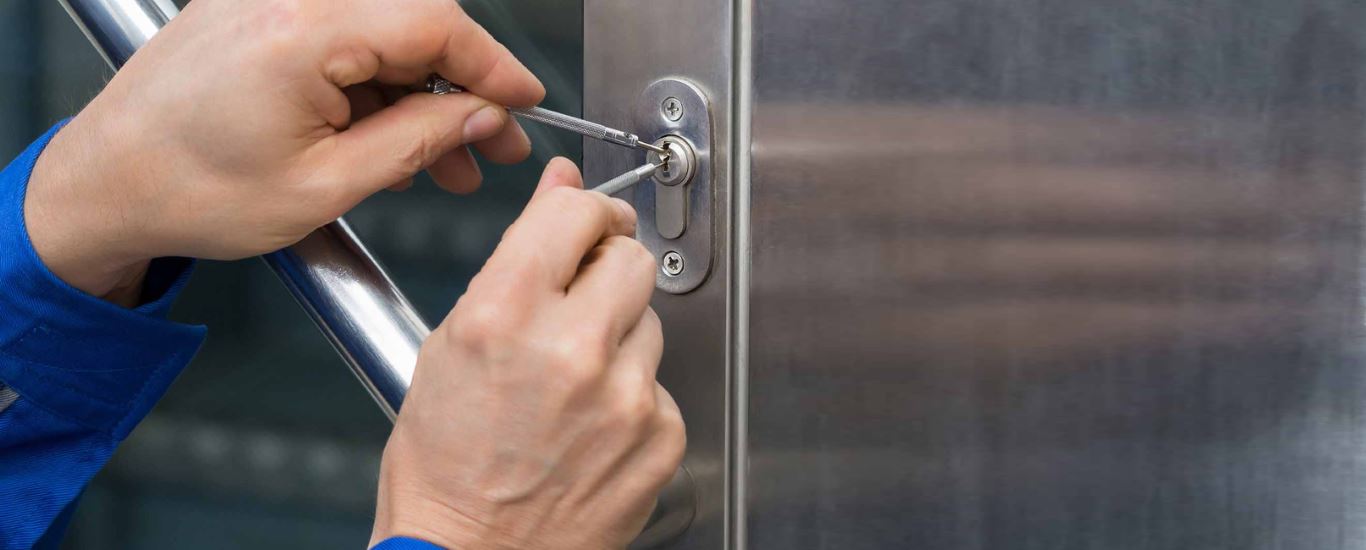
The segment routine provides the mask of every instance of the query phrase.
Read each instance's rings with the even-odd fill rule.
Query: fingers
[[[343,91],[350,104],[351,112],[350,120],[355,121],[369,116],[383,109],[392,102],[387,96],[384,88],[363,84],[345,88]],[[411,187],[413,182],[412,178],[405,178],[387,187],[392,191],[404,191]]]
[[[516,119],[510,119],[501,132],[493,137],[473,144],[481,154],[490,161],[500,164],[514,164],[524,160],[531,154],[531,141]]]
[[[337,9],[357,12],[323,41],[330,45],[330,54],[324,65],[324,75],[336,85],[343,87],[376,78],[391,84],[420,82],[428,73],[435,72],[473,93],[503,105],[514,106],[533,106],[543,99],[545,91],[538,79],[481,26],[468,17],[455,1],[444,0],[414,0],[395,6],[388,2],[355,2]]]
[[[324,167],[312,178],[320,185],[340,188],[328,190],[340,194],[345,201],[354,204],[376,191],[400,181],[433,164],[445,154],[466,143],[490,138],[500,132],[508,119],[506,111],[473,94],[442,95],[413,94],[403,98],[393,105],[356,122],[347,130],[320,141],[313,152],[324,157],[309,165]]]
[[[564,292],[574,278],[584,257],[603,240],[612,236],[633,234],[636,220],[634,210],[623,201],[580,189],[581,179],[576,169],[564,162],[553,162],[547,169],[540,186],[520,218],[510,228],[485,268],[497,271],[519,271],[535,267],[533,275],[538,280],[525,282]]]
[[[577,189],[583,189],[583,182],[581,174],[574,162],[562,157],[555,157],[549,162],[533,195],[533,199],[550,190],[559,187],[567,187]]]
[[[654,388],[656,399],[655,430],[653,443],[666,458],[661,464],[666,466],[667,471],[675,470],[682,462],[687,444],[686,428],[681,411],[672,395],[661,385],[656,382]],[[667,468],[670,464],[674,468]]]
[[[349,101],[351,112],[350,120],[355,121],[367,117],[384,108],[388,103],[380,89],[367,85],[357,85],[345,88],[343,92]]]
[[[624,336],[612,369],[629,369],[637,373],[647,390],[655,386],[658,367],[663,353],[663,337],[661,320],[652,308],[646,307],[635,318],[634,324]]]
[[[436,65],[437,72],[450,81],[465,88],[469,91],[506,106],[529,107],[539,104],[544,99],[545,89],[538,79],[500,43],[452,2],[447,2],[453,6],[446,47]]]
[[[620,341],[628,332],[641,323],[641,315],[647,308],[655,287],[655,262],[652,255],[640,243],[629,237],[615,236],[605,240],[586,257],[568,291],[571,309],[582,312],[581,316],[587,323],[604,322],[608,325],[609,336],[613,342]]]
[[[459,147],[438,158],[427,170],[439,187],[454,194],[468,194],[474,192],[480,187],[482,180],[482,173],[474,157],[467,147]]]
[[[439,186],[450,192],[458,194],[468,194],[478,190],[482,182],[482,173],[474,157],[467,147],[461,147],[447,153],[428,167],[428,171]],[[472,144],[490,161],[501,164],[512,164],[524,160],[530,153],[530,142],[523,130],[512,118],[501,131],[492,137]]]

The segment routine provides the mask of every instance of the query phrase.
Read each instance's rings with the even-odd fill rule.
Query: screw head
[[[684,113],[682,102],[677,97],[667,97],[661,105],[661,112],[664,117],[670,121],[679,121],[682,117]]]
[[[685,267],[683,255],[675,251],[670,251],[664,254],[661,264],[662,271],[668,276],[672,277],[676,277],[682,274]]]

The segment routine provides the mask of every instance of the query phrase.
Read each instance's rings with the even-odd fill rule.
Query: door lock
[[[656,228],[661,237],[671,240],[679,238],[686,230],[688,214],[688,186],[695,172],[697,157],[691,144],[685,139],[675,135],[668,135],[653,143],[667,150],[669,155],[668,160],[655,174],[653,178],[657,185],[655,192],[655,206]],[[647,156],[650,163],[659,163],[661,155],[652,152]],[[669,266],[665,266],[667,275]]]
[[[658,258],[657,288],[679,295],[701,286],[709,274],[714,255],[713,170],[710,153],[712,146],[712,120],[708,101],[699,88],[684,80],[670,78],[657,81],[647,87],[635,113],[633,127],[640,132],[641,140],[653,140],[654,145],[668,150],[670,160],[655,172],[652,183],[636,186],[633,195],[634,206],[639,214],[637,238]],[[650,152],[647,160],[652,163],[659,163],[661,155]]]
[[[690,180],[696,168],[696,156],[691,145],[685,139],[678,136],[670,135],[658,140],[653,144],[669,151],[670,160],[661,167],[654,177],[657,182],[666,186],[675,186],[685,184]],[[650,152],[647,158],[650,163],[659,163],[660,157],[659,153]]]

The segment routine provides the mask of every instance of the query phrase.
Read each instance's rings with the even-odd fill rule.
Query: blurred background
[[[379,459],[391,425],[261,260],[229,262],[202,262],[173,313],[174,320],[210,326],[208,342],[158,406],[128,440],[85,493],[63,548],[74,549],[364,548],[370,534]],[[579,137],[528,125],[534,148],[532,159],[515,166],[483,165],[486,187],[470,197],[454,197],[437,190],[424,175],[410,192],[378,194],[346,217],[429,321],[440,322],[528,198],[544,163],[556,154],[580,161]],[[57,2],[0,2],[0,155],[9,160],[55,122],[78,112],[112,74]],[[535,72],[548,87],[547,107],[574,115],[581,112],[582,68],[582,1],[525,0],[517,2],[466,0],[461,4]]]

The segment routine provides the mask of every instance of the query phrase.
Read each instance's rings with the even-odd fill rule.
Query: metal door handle
[[[389,418],[393,421],[411,383],[421,344],[432,331],[343,219],[324,226],[289,248],[264,256],[268,263],[315,322]],[[179,11],[169,0],[60,0],[64,7],[112,67],[119,68]],[[695,512],[694,484],[682,468],[660,496],[656,511],[634,547],[648,547],[673,538],[688,527]]]

